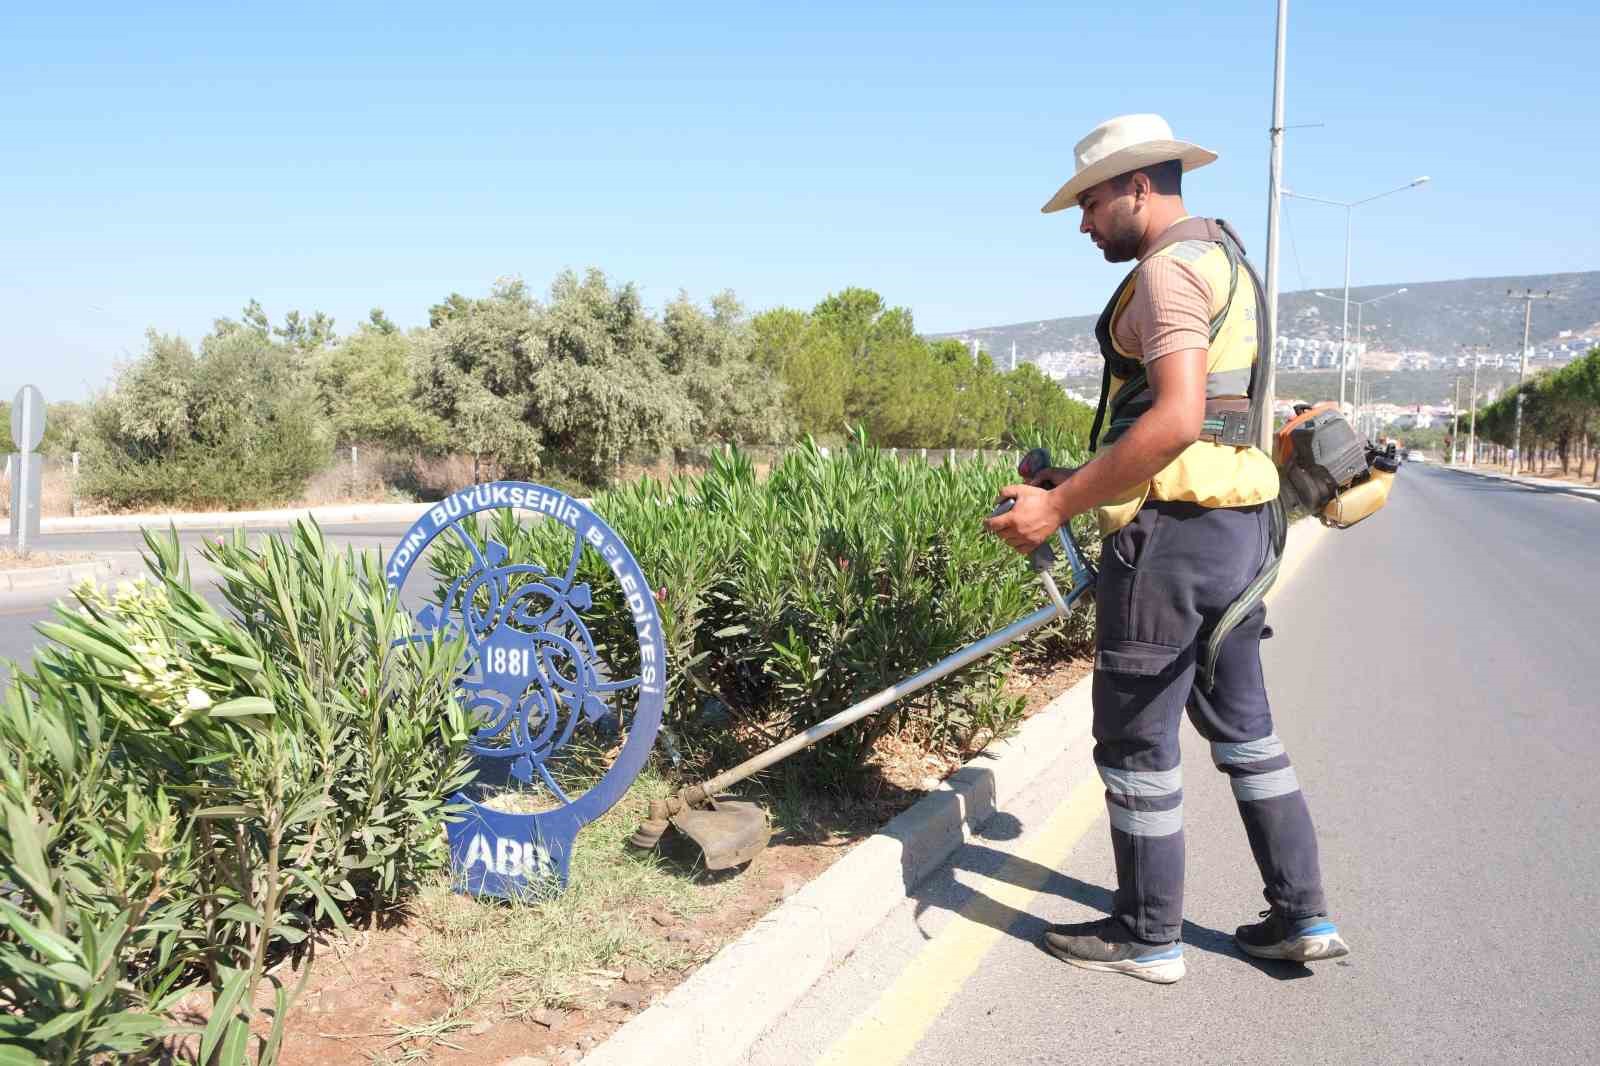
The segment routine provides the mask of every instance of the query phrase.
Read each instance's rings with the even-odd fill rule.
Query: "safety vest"
[[[1200,438],[1148,481],[1096,509],[1100,530],[1106,536],[1128,523],[1147,500],[1186,501],[1219,508],[1252,506],[1276,499],[1279,490],[1278,473],[1270,457],[1257,447],[1264,413],[1264,364],[1258,357],[1266,318],[1262,288],[1233,229],[1220,219],[1186,218],[1168,228],[1145,258],[1169,255],[1186,262],[1209,286],[1212,296],[1208,351],[1206,412]],[[1090,450],[1114,441],[1153,404],[1140,353],[1124,351],[1117,343],[1115,324],[1134,297],[1138,268],[1122,281],[1097,322],[1096,334],[1105,363],[1100,401],[1089,440]]]

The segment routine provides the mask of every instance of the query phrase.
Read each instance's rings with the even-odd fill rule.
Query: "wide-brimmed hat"
[[[1168,123],[1157,114],[1132,114],[1110,119],[1095,128],[1074,147],[1076,172],[1041,209],[1044,214],[1076,206],[1078,198],[1085,190],[1108,179],[1156,163],[1180,159],[1185,172],[1215,161],[1218,154],[1192,143],[1176,140]]]

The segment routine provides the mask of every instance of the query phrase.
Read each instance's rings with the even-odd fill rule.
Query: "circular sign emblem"
[[[470,893],[518,898],[567,879],[573,842],[579,829],[605,812],[622,796],[645,763],[661,723],[666,679],[665,643],[652,589],[622,539],[584,504],[557,490],[531,483],[502,481],[457,491],[418,519],[391,553],[385,569],[386,581],[413,613],[418,629],[408,640],[464,639],[466,649],[457,685],[476,722],[471,748],[478,760],[478,777],[471,789],[454,797],[467,815],[447,828],[457,885]]]

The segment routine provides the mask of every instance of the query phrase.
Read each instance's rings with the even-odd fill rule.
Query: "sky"
[[[658,308],[682,291],[697,301],[731,288],[750,310],[812,306],[827,293],[858,284],[912,310],[919,330],[939,332],[1097,311],[1120,276],[1077,231],[1077,210],[1042,216],[1038,209],[1071,173],[1073,143],[1109,116],[1153,110],[1222,158],[1185,181],[1189,209],[1233,221],[1259,266],[1264,255],[1275,3],[1107,4],[501,4],[472,4],[39,4],[0,15],[0,394],[32,381],[52,400],[84,400],[142,351],[147,328],[197,338],[255,298],[276,322],[290,309],[327,311],[347,331],[377,305],[403,327],[425,324],[428,306],[454,291],[481,296],[499,276],[519,275],[541,294],[560,270],[598,267]],[[1600,39],[1596,4],[1554,0],[1531,12],[1500,2],[1291,4],[1288,29],[1286,125],[1284,184],[1306,194],[1350,201],[1429,175],[1433,181],[1355,210],[1351,274],[1356,285],[1600,268],[1600,221],[1589,192],[1600,161],[1592,64]],[[1342,283],[1345,211],[1287,199],[1279,276],[1284,291]]]

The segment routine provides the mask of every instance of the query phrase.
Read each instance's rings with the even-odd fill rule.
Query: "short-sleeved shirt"
[[[1115,323],[1115,340],[1124,351],[1138,354],[1145,365],[1174,352],[1189,349],[1207,350],[1210,344],[1210,320],[1218,309],[1213,306],[1214,295],[1210,286],[1182,254],[1180,245],[1167,254],[1146,259],[1138,266],[1133,297]],[[1183,242],[1197,245],[1202,252],[1210,247],[1202,242]]]

